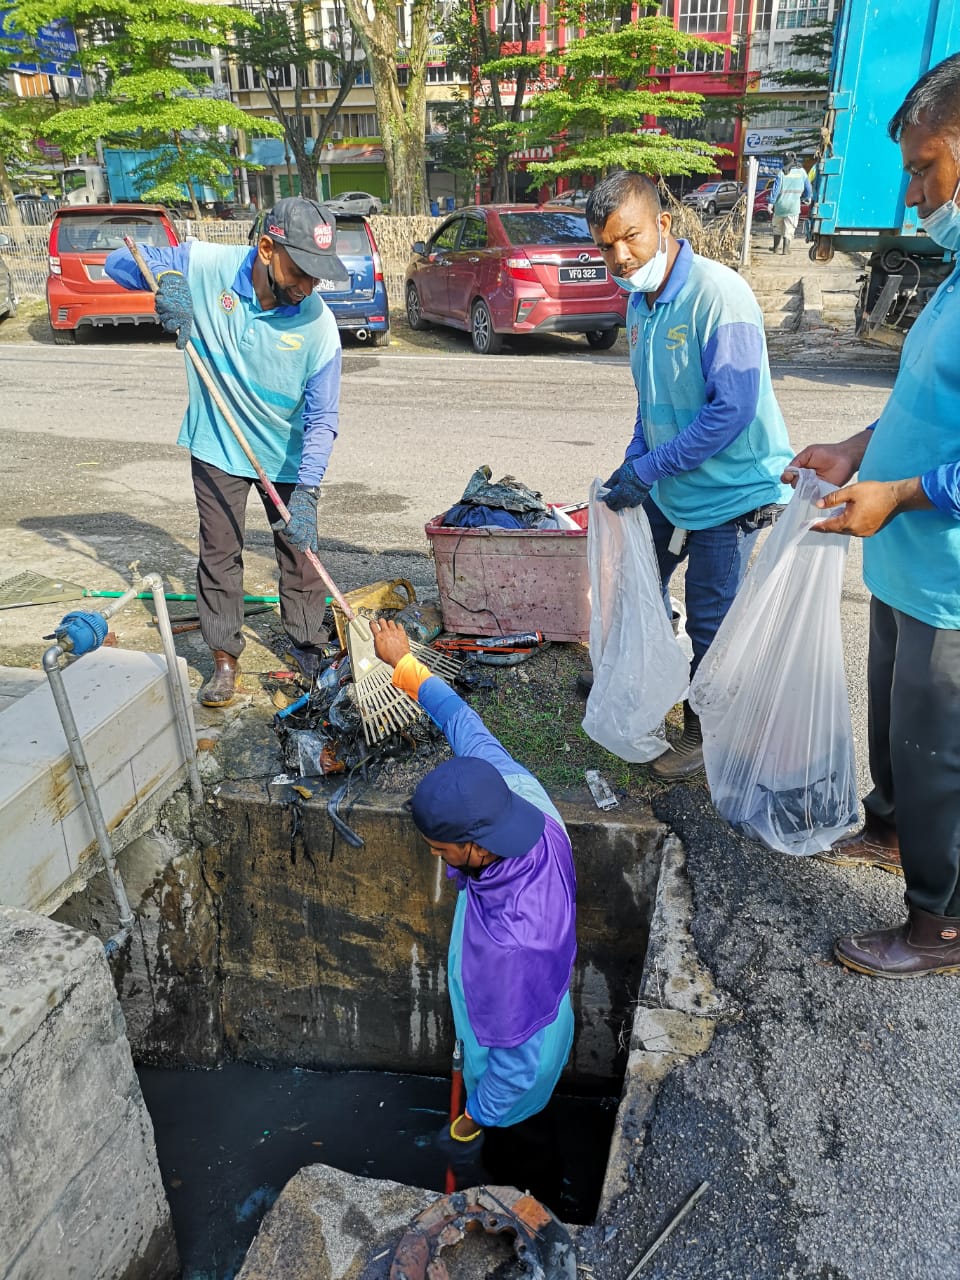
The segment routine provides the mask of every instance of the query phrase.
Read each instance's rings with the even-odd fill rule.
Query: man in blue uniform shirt
[[[317,549],[317,506],[322,480],[338,428],[341,351],[336,322],[315,287],[345,287],[350,279],[334,251],[335,221],[316,201],[288,197],[272,208],[254,248],[193,242],[170,248],[139,246],[158,281],[157,312],[164,329],[178,332],[179,349],[191,338],[265,471],[292,515],[288,526],[275,534],[281,614],[294,657],[306,671],[315,665],[317,649],[327,637],[322,625],[326,588],[299,552]],[[243,546],[246,505],[251,485],[256,485],[271,524],[278,522],[277,511],[191,362],[186,362],[189,400],[177,442],[189,449],[200,527],[197,597],[202,635],[213,653],[214,671],[199,695],[204,706],[222,707],[233,701],[243,639]],[[147,285],[126,247],[111,254],[104,265],[109,277],[131,290]]]
[[[960,268],[955,267],[913,325],[905,341],[898,376],[885,409],[876,423],[840,444],[814,445],[800,452],[791,465],[810,468],[840,488],[819,505],[845,508],[813,528],[863,537],[863,576],[871,593],[868,668],[868,741],[873,788],[864,800],[865,822],[860,830],[836,842],[825,859],[843,865],[872,866],[905,875],[908,918],[903,925],[838,939],[834,954],[846,968],[892,979],[960,971],[960,406]],[[960,252],[960,54],[933,67],[912,89],[888,126],[891,138],[899,143],[909,182],[904,201],[918,212],[924,232],[945,249]],[[859,468],[858,483],[848,483]]]
[[[693,253],[689,244],[671,236],[671,215],[661,208],[655,184],[640,174],[620,171],[595,186],[586,205],[587,220],[613,279],[630,294],[626,320],[632,371],[638,394],[638,412],[624,462],[607,481],[606,504],[615,512],[643,503],[652,531],[666,607],[670,615],[669,581],[677,566],[685,560],[686,627],[693,648],[692,677],[732,603],[760,530],[774,522],[790,492],[779,479],[791,451],[784,421],[772,389],[760,308],[746,283],[731,269]],[[699,719],[685,701],[683,734],[675,749],[653,762],[653,773],[665,781],[691,776],[704,767]]]

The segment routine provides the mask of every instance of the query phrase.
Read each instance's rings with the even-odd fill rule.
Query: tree
[[[447,64],[459,72],[471,85],[469,104],[459,110],[468,120],[470,135],[474,138],[477,167],[490,169],[493,202],[509,200],[510,157],[523,143],[527,128],[522,119],[528,89],[544,86],[543,65],[526,58],[533,33],[533,14],[539,11],[539,0],[514,0],[511,6],[492,8],[498,19],[496,27],[492,29],[488,19],[491,7],[476,0],[462,0],[448,12],[443,30]],[[496,68],[502,59],[511,60],[515,56],[519,65],[509,73],[510,89],[503,82],[507,77]]]
[[[331,26],[332,48],[324,44],[323,33],[313,28],[309,20],[317,6],[304,0],[245,0],[243,8],[255,18],[256,26],[237,29],[231,52],[236,62],[250,65],[257,71],[276,117],[282,124],[288,148],[296,163],[302,195],[318,199],[318,169],[322,147],[357,77],[362,51],[338,0],[334,4],[335,25]],[[303,108],[303,90],[311,84],[317,63],[326,66],[337,79],[338,91],[333,102],[324,108],[317,135],[310,145],[306,130],[307,117]],[[283,79],[289,67],[293,69],[293,112],[286,112],[283,100]]]
[[[345,10],[360,39],[370,65],[374,96],[391,194],[391,209],[402,214],[421,214],[427,212],[426,159],[426,95],[425,91],[426,65],[435,0],[410,0],[409,34],[405,33],[406,13],[404,4],[391,0],[343,0]],[[405,98],[401,91],[399,68],[401,57],[407,68]]]
[[[581,22],[587,33],[548,56],[559,63],[548,87],[527,102],[535,117],[527,127],[528,144],[554,144],[560,151],[552,160],[528,165],[528,172],[545,179],[591,172],[602,176],[613,169],[631,169],[656,176],[713,172],[719,148],[700,140],[674,137],[650,126],[651,119],[661,116],[688,120],[702,115],[702,95],[687,92],[658,90],[657,68],[685,62],[686,55],[700,51],[716,54],[718,44],[675,30],[669,19],[651,15],[622,25],[618,12]],[[535,72],[544,62],[544,54],[507,56],[481,68],[481,74],[512,75],[524,68]]]
[[[25,174],[32,164],[46,160],[37,143],[44,134],[47,121],[56,108],[55,98],[20,98],[9,88],[9,73],[16,65],[29,64],[37,58],[36,50],[17,32],[10,30],[10,22],[4,22],[0,49],[0,199],[6,206],[12,225],[20,225],[21,219],[14,197],[13,178]]]
[[[46,124],[47,135],[72,154],[91,153],[101,140],[157,152],[142,168],[149,185],[144,194],[153,199],[178,200],[186,186],[196,218],[200,216],[196,190],[197,181],[226,195],[234,163],[226,130],[246,129],[281,136],[282,126],[270,120],[254,121],[232,103],[201,95],[208,82],[203,75],[183,65],[197,46],[227,44],[231,32],[253,22],[247,13],[224,5],[187,0],[20,0],[10,13],[13,22],[30,36],[57,18],[69,20],[78,37],[80,67],[100,85],[88,104],[54,113]]]

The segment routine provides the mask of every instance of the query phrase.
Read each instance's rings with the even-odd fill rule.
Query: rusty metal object
[[[514,1253],[532,1280],[576,1280],[576,1259],[573,1243],[566,1229],[545,1206],[531,1196],[510,1187],[489,1188],[480,1186],[441,1197],[420,1214],[395,1249],[387,1280],[449,1280],[449,1273],[441,1257],[443,1250],[461,1243],[469,1233],[483,1232],[490,1235],[508,1235],[514,1237]]]

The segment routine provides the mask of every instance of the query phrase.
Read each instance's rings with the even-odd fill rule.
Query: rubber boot
[[[833,842],[828,851],[817,855],[818,859],[839,866],[875,867],[894,874],[903,875],[899,849],[899,843],[896,831],[867,812],[863,826],[855,832]]]
[[[910,905],[908,920],[901,926],[838,939],[835,945],[835,958],[847,968],[872,976],[894,979],[904,979],[936,974],[960,974],[960,918],[939,916]]]
[[[214,672],[200,691],[200,701],[203,706],[219,708],[229,705],[235,698],[236,677],[239,671],[238,659],[223,651],[213,650]]]
[[[781,250],[781,254],[787,254],[790,250],[790,240],[788,236],[784,236]]]
[[[773,243],[771,249],[771,253],[777,253],[779,248],[782,236],[775,234],[773,236]]]
[[[691,777],[703,770],[702,732],[699,718],[686,700],[683,704],[684,727],[682,735],[674,747],[653,761],[650,772],[661,781],[675,781]]]

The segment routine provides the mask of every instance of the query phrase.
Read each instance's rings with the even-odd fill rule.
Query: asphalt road
[[[635,416],[635,394],[625,357],[577,351],[492,357],[371,353],[352,347],[344,353],[341,433],[334,450],[321,505],[321,556],[344,590],[382,577],[403,576],[425,590],[434,582],[423,525],[458,498],[475,467],[486,462],[497,477],[510,472],[555,501],[583,499],[593,476],[608,474],[619,462]],[[127,582],[129,562],[139,558],[141,573],[156,568],[178,589],[192,590],[196,520],[186,456],[174,443],[185,399],[184,364],[170,343],[145,336],[132,342],[102,341],[72,348],[0,344],[0,504],[4,534],[0,557],[0,580],[24,569],[63,575],[88,587],[113,588]],[[845,438],[878,416],[892,382],[892,373],[854,369],[775,368],[775,386],[794,445]],[[852,545],[843,604],[846,654],[861,768],[865,765],[864,680],[867,596],[860,579],[860,547]],[[266,518],[255,502],[250,502],[246,583],[251,590],[272,590],[276,572]],[[27,610],[0,612],[0,653],[34,637],[36,627]]]

